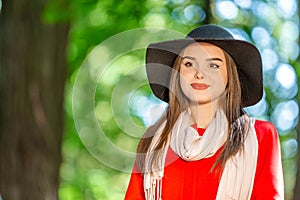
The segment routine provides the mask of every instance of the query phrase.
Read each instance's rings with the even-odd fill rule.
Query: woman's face
[[[180,64],[180,85],[184,94],[190,101],[195,102],[199,104],[203,104],[208,103],[214,101],[218,101],[220,97],[224,92],[228,81],[227,70],[227,66],[223,50],[218,47],[214,45],[209,43],[199,42],[200,43],[195,43],[188,46],[183,50],[181,55],[183,59]]]

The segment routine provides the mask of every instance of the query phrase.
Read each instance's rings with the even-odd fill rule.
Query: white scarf
[[[187,161],[194,161],[213,156],[219,148],[223,146],[227,138],[228,123],[226,117],[226,116],[222,110],[218,110],[215,117],[208,126],[203,136],[199,136],[198,132],[189,124],[190,116],[187,111],[182,112],[178,118],[173,128],[172,133],[165,147],[161,152],[162,153],[160,159],[155,161],[154,165],[150,166],[151,161],[153,158],[154,149],[166,123],[165,121],[155,134],[151,143],[145,160],[146,164],[144,175],[144,190],[146,200],[162,200],[162,178],[164,174],[164,169],[167,151],[169,146],[183,159]],[[238,123],[244,118],[248,118],[249,127],[244,144],[244,148],[226,162],[221,178],[218,189],[216,200],[249,200],[251,196],[254,180],[257,162],[258,144],[254,126],[255,120],[244,115],[238,119]]]

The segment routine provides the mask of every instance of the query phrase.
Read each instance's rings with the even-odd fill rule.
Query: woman
[[[276,130],[271,123],[252,119],[243,111],[243,107],[254,105],[262,98],[262,65],[260,55],[256,47],[245,41],[236,40],[229,32],[219,26],[211,25],[206,25],[197,28],[190,32],[185,39],[175,40],[152,44],[148,47],[146,55],[146,68],[151,89],[156,96],[169,104],[163,116],[153,126],[149,127],[138,145],[136,162],[126,194],[125,199],[147,200],[212,199],[283,199],[283,180],[279,142]]]

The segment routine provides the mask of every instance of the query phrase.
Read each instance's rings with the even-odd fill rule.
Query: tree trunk
[[[300,153],[298,149],[297,160],[297,168],[296,183],[294,189],[293,200],[299,200],[300,198]],[[300,126],[299,123],[297,127],[298,139],[298,145],[300,141]],[[298,97],[298,103],[300,99]]]
[[[47,200],[58,199],[59,169],[61,158],[61,145],[63,129],[63,107],[64,87],[66,76],[66,64],[65,57],[68,26],[61,24],[46,24],[42,22],[41,15],[44,9],[46,1],[35,0],[4,1],[0,16],[0,85],[1,89],[0,98],[0,164],[0,193],[3,199],[19,200],[23,199],[38,200],[46,199]]]
[[[211,16],[212,18],[211,9],[211,2],[212,1],[209,0],[205,1],[205,3],[204,10],[206,14],[206,17],[203,23],[206,24],[210,24],[211,22]]]

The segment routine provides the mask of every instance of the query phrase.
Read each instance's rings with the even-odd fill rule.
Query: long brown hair
[[[165,146],[175,123],[181,112],[188,107],[188,100],[184,96],[179,83],[179,71],[182,58],[179,55],[175,60],[170,78],[169,93],[169,105],[161,118],[152,126],[148,128],[138,144],[137,153],[137,165],[140,171],[144,173],[145,167],[145,157],[149,149],[153,136],[165,120],[167,122],[154,149],[155,153],[153,154],[152,163],[147,164],[153,165],[156,160],[161,158],[162,154],[162,150]],[[230,157],[234,155],[243,147],[246,131],[246,122],[242,121],[238,124],[237,119],[243,114],[241,98],[241,88],[236,64],[229,54],[223,50],[225,57],[227,67],[228,83],[225,91],[226,95],[225,102],[222,102],[222,106],[227,117],[229,126],[228,129],[228,136],[223,149],[213,168],[219,163],[223,166]]]

